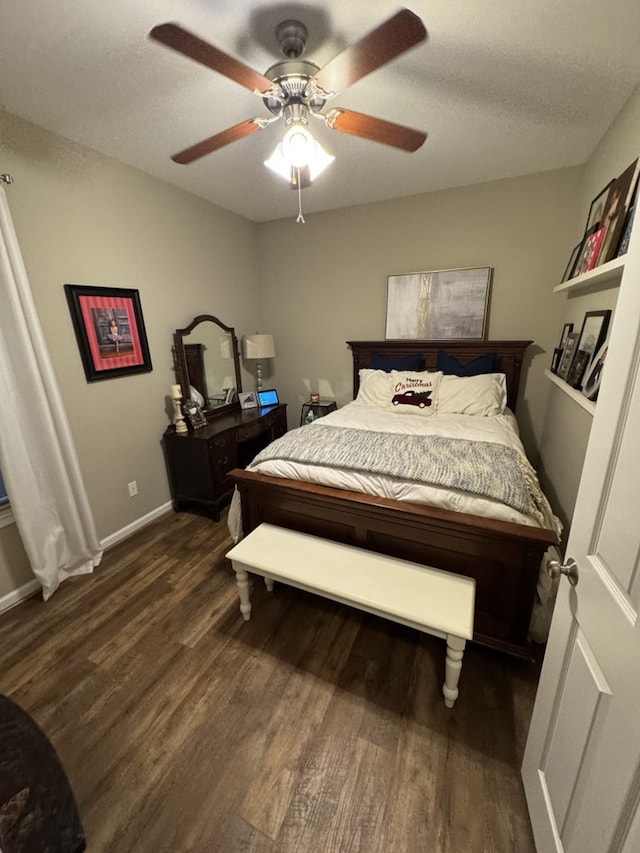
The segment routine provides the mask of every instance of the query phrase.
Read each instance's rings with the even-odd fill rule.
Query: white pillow
[[[492,373],[494,374],[483,374],[471,377],[458,377],[450,375],[444,375],[440,384],[438,396],[438,412],[442,414],[458,414],[485,416],[499,415],[504,413],[506,405],[506,378],[504,374]]]
[[[391,373],[382,370],[366,369],[361,369],[359,372],[359,388],[356,400],[364,404],[387,409],[389,401],[391,384]]]
[[[438,390],[443,374],[439,372],[419,371],[395,371],[391,372],[391,393],[388,399],[387,408],[401,414],[418,414],[424,416],[430,416],[436,413],[438,405]]]

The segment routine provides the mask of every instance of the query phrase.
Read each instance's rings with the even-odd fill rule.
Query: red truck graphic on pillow
[[[396,394],[392,397],[392,404],[395,406],[401,404],[417,406],[421,409],[432,405],[432,400],[430,399],[432,391],[431,390],[420,392],[409,390],[402,393]]]

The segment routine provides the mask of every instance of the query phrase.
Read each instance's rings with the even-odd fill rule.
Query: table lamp
[[[256,334],[244,336],[244,357],[247,359],[252,359],[257,361],[256,369],[257,371],[257,389],[259,392],[262,388],[262,360],[275,357],[275,348],[273,336],[269,334]]]

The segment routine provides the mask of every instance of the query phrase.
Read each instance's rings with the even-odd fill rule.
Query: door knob
[[[550,576],[555,579],[561,575],[565,575],[568,579],[572,586],[576,586],[579,580],[578,565],[576,561],[571,556],[564,565],[555,560],[549,562],[548,569]]]

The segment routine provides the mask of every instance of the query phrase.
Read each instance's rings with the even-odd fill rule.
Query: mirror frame
[[[239,356],[239,346],[234,327],[229,327],[218,318],[212,315],[204,314],[195,317],[187,327],[176,329],[173,335],[174,349],[174,367],[177,379],[183,392],[190,387],[184,338],[189,336],[200,323],[207,322],[212,322],[231,336],[233,351],[234,368],[237,394],[242,392],[241,374]],[[236,401],[211,408],[207,407],[203,409],[204,414],[210,419],[239,407],[238,399]]]

